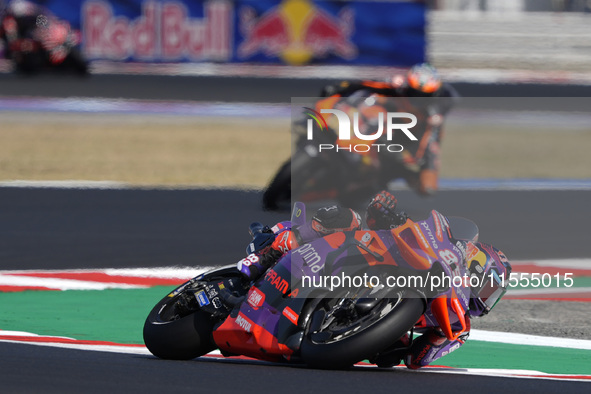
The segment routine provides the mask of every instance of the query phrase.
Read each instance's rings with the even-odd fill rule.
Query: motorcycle
[[[24,28],[18,25],[17,19],[9,14],[2,21],[2,40],[5,48],[5,57],[13,63],[14,68],[17,72],[30,75],[44,71],[72,72],[83,76],[88,74],[88,65],[79,48],[81,40],[79,32],[74,30],[67,21],[61,20],[47,12],[42,15],[37,16],[35,27],[31,28]]]
[[[448,285],[429,283],[429,278],[466,276],[466,267],[460,261],[466,259],[466,245],[478,238],[478,228],[472,221],[460,218],[447,218],[433,210],[429,219],[415,222],[411,220],[396,229],[375,231],[364,230],[330,234],[287,252],[259,278],[251,282],[244,280],[235,265],[219,268],[193,278],[172,291],[156,304],[147,317],[143,331],[144,341],[151,354],[164,359],[194,359],[218,348],[225,357],[240,355],[273,362],[300,363],[314,368],[343,369],[365,359],[374,360],[398,347],[401,336],[438,325],[449,339],[458,338],[466,328],[465,314],[469,307],[470,287],[452,280]],[[294,206],[291,226],[296,227],[306,222],[305,204],[298,202]],[[335,286],[325,278],[344,277],[370,278],[369,282]],[[453,331],[459,325],[463,326],[460,331]],[[242,261],[247,264],[252,255]],[[490,297],[501,297],[497,292]]]
[[[306,119],[297,119],[293,125],[293,132],[298,137],[292,153],[292,157],[282,164],[264,191],[262,200],[263,210],[281,210],[290,206],[291,199],[307,202],[330,199],[338,201],[341,205],[355,207],[363,203],[366,198],[387,187],[388,182],[397,179],[404,179],[411,187],[416,188],[416,179],[423,159],[414,157],[419,149],[423,150],[439,138],[440,127],[431,120],[438,120],[442,117],[434,113],[423,122],[423,115],[419,116],[422,133],[427,136],[426,144],[410,141],[403,136],[396,134],[394,141],[381,141],[405,146],[403,150],[396,153],[386,152],[384,147],[379,151],[375,148],[354,150],[350,148],[352,141],[340,141],[334,127],[319,128],[314,124],[313,140],[306,138]],[[379,123],[378,113],[387,112],[386,108],[392,109],[404,107],[406,103],[401,98],[387,98],[373,94],[370,100],[376,104],[366,104],[365,97],[354,96],[343,98],[328,97],[320,100],[314,105],[317,119],[321,109],[338,109],[346,113],[358,112],[358,127],[365,134],[373,134],[369,130],[377,130]],[[320,145],[339,147],[334,149],[319,149]],[[363,145],[368,141],[358,140]]]

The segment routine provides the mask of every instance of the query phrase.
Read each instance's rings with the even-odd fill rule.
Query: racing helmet
[[[325,207],[318,209],[311,221],[311,226],[314,231],[323,236],[337,232],[361,230],[361,217],[357,212],[349,208],[342,207],[338,205],[332,205],[334,206]]]
[[[489,245],[481,243],[469,243],[466,251],[468,268],[471,279],[470,283],[471,287],[470,310],[469,312],[471,316],[481,316],[488,313],[502,297],[506,293],[511,271],[511,267],[505,255],[499,250]],[[475,287],[473,283],[479,283]]]
[[[406,77],[407,93],[409,97],[430,97],[436,94],[440,89],[442,85],[441,79],[435,68],[427,63],[422,63],[412,67],[407,73]]]
[[[9,11],[9,12],[18,17],[35,16],[38,6],[35,4],[27,0],[14,0],[10,1],[6,7]]]

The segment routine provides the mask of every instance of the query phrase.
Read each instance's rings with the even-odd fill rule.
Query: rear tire
[[[219,320],[214,319],[210,314],[202,310],[196,304],[190,305],[190,309],[179,310],[177,304],[181,297],[186,296],[185,287],[191,286],[191,280],[180,286],[156,304],[145,321],[143,332],[144,341],[149,351],[157,357],[165,359],[186,360],[195,358],[204,355],[217,348],[213,340],[212,334],[214,326]],[[233,264],[228,266],[216,269],[205,274],[198,279],[201,281],[214,281],[232,278],[240,278],[241,275]],[[190,294],[186,299],[196,302],[194,295]]]
[[[86,60],[78,48],[71,48],[70,52],[64,61],[64,65],[74,71],[77,75],[82,76],[89,76],[88,64]]]
[[[321,314],[315,319],[326,319],[327,314],[323,315],[328,300],[324,300],[318,305],[313,313],[301,346],[301,357],[309,367],[324,369],[340,369],[347,368],[360,361],[371,358],[395,342],[414,326],[424,312],[426,302],[415,293],[407,290],[399,299],[385,299],[372,308],[373,321],[369,320],[365,322],[366,326],[357,327],[361,321],[353,322],[350,331],[344,331],[341,327],[337,330],[339,335],[335,337],[335,331],[331,330],[331,325],[313,332],[309,331],[314,321],[316,312]],[[393,308],[383,315],[385,308]]]
[[[165,297],[153,308],[145,322],[143,332],[144,343],[150,352],[157,357],[165,359],[186,360],[192,359],[208,353],[216,348],[212,338],[212,334],[214,322],[210,320],[210,315],[200,310],[175,320],[170,320],[163,318],[163,314],[167,313],[169,308],[173,308],[179,295],[172,297]]]

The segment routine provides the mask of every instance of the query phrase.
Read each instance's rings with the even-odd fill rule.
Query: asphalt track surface
[[[93,75],[87,78],[81,78],[66,76],[51,76],[43,75],[27,78],[0,72],[0,96],[13,97],[93,97],[160,100],[186,100],[205,101],[287,103],[294,97],[316,97],[323,86],[336,81],[329,79],[307,79],[220,77],[135,75]],[[520,85],[502,84],[485,84],[466,82],[452,84],[463,97],[591,97],[591,86],[583,86],[529,83]]]
[[[586,392],[589,386],[587,382],[561,382],[544,380],[510,379],[466,375],[460,376],[432,373],[426,374],[403,370],[392,371],[358,367],[345,371],[325,371],[257,362],[198,359],[190,361],[165,361],[146,356],[138,356],[48,348],[26,345],[0,344],[2,359],[27,360],[26,364],[2,362],[2,391],[8,393],[110,393],[115,392],[138,393],[315,393],[363,393],[420,392],[455,393],[468,390],[480,393],[500,393],[520,392],[529,393]],[[27,390],[22,390],[22,381],[28,381]]]
[[[252,192],[193,190],[77,190],[0,188],[0,269],[45,269],[227,264],[240,258],[248,241],[247,226],[253,220],[271,223],[285,216],[262,212],[259,207],[260,194]],[[514,392],[587,392],[589,384],[535,379],[513,379],[356,368],[349,371],[322,371],[264,364],[259,362],[198,360],[182,362],[160,360],[145,356],[71,350],[20,344],[0,343],[0,393],[197,392],[217,393],[222,392],[313,392],[326,393],[393,392],[456,392],[468,389],[483,393]],[[469,217],[480,225],[482,240],[498,246],[512,259],[587,257],[590,191],[525,192],[476,192],[448,191],[430,199],[421,199],[408,192],[398,192],[399,203],[415,218],[425,217],[432,207],[446,214]],[[325,81],[263,79],[96,75],[86,79],[42,77],[26,79],[0,73],[0,96],[80,97],[257,102],[289,102],[290,97],[312,96]],[[564,87],[556,85],[499,85],[455,84],[463,96],[591,96],[591,87]]]
[[[270,225],[289,218],[289,212],[281,214],[261,211],[261,192],[218,190],[171,190],[129,189],[113,190],[0,188],[0,269],[56,269],[226,265],[242,259],[249,238],[247,225],[256,220]],[[433,208],[449,216],[464,216],[476,222],[480,228],[480,241],[496,245],[513,260],[588,257],[588,227],[591,217],[588,205],[591,200],[591,191],[442,191],[432,198],[422,198],[409,191],[397,192],[400,207],[417,220],[427,217]]]
[[[258,362],[199,359],[188,361],[166,361],[147,356],[123,355],[107,353],[60,349],[2,343],[0,347],[3,360],[12,360],[12,362],[2,362],[2,391],[8,393],[110,393],[115,392],[138,393],[309,393],[364,393],[419,392],[456,393],[465,390],[476,390],[480,393],[519,392],[531,393],[584,392],[590,385],[585,382],[561,382],[544,380],[506,379],[480,376],[414,373],[406,370],[391,371],[358,367],[345,371],[326,371]],[[27,388],[23,390],[22,381],[28,381]],[[28,361],[21,364],[20,360]]]

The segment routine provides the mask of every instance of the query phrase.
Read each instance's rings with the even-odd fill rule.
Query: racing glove
[[[299,246],[293,231],[287,230],[278,234],[271,246],[262,253],[260,255],[260,259],[254,267],[261,272],[253,273],[257,276],[261,274],[274,264],[287,252]]]
[[[295,235],[285,223],[279,223],[272,228],[270,228],[259,223],[253,223],[250,227],[250,232],[253,237],[253,241],[248,246],[246,251],[249,255],[238,262],[237,267],[244,277],[251,281],[256,279],[261,275],[281,257],[286,252],[299,246],[298,242]]]
[[[366,213],[366,219],[368,227],[372,230],[390,229],[395,228],[405,223],[408,217],[404,212],[396,213],[397,202],[396,198],[390,193],[384,190],[383,190],[374,197],[369,204]]]

